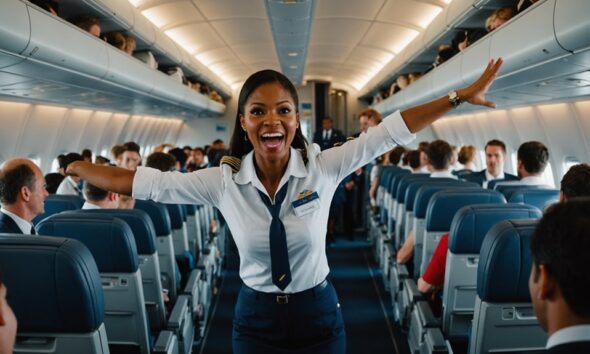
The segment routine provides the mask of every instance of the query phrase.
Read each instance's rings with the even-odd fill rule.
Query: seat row
[[[466,349],[468,345],[471,353],[507,350],[540,349],[547,338],[538,325],[528,297],[528,278],[531,262],[528,244],[537,219],[541,216],[540,208],[557,198],[559,191],[509,187],[511,195],[506,196],[506,190],[497,191],[483,189],[477,185],[448,178],[430,178],[428,174],[412,174],[398,167],[381,168],[377,198],[379,213],[371,219],[370,239],[374,242],[376,259],[381,267],[385,288],[390,292],[394,319],[408,331],[409,346],[413,353],[452,352],[452,347]],[[425,271],[440,240],[445,234],[449,234],[444,283],[442,290],[442,313],[440,318],[435,317],[429,305],[432,294],[421,294],[415,282]],[[397,264],[396,253],[410,236],[415,240],[412,260],[405,264]],[[502,339],[504,325],[514,330],[509,340]],[[491,320],[495,330],[483,329]],[[515,254],[521,257],[505,258],[503,254]],[[505,278],[499,286],[493,283]],[[489,307],[492,300],[499,303]],[[521,338],[522,333],[526,333],[526,339]]]
[[[219,241],[224,236],[209,233],[209,222],[213,216],[212,210],[204,207],[170,205],[138,200],[133,210],[108,209],[96,210],[79,210],[82,200],[69,196],[50,196],[46,202],[46,214],[41,221],[37,220],[36,230],[42,237],[20,236],[0,236],[0,268],[9,270],[5,281],[11,290],[10,300],[19,320],[19,333],[16,347],[19,352],[100,353],[190,353],[204,332],[214,286],[221,269]],[[81,300],[71,303],[70,291],[74,291]],[[59,325],[64,321],[69,322],[67,326]],[[78,319],[85,321],[82,326]]]

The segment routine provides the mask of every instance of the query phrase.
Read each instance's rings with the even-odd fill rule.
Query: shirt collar
[[[489,181],[499,179],[504,179],[505,177],[504,171],[501,171],[499,175],[495,177],[489,173],[489,172],[486,167],[485,171],[486,181]]]
[[[249,183],[260,184],[256,172],[254,164],[254,152],[252,151],[242,158],[240,170],[234,177],[234,181],[238,184],[245,185]],[[290,156],[287,168],[281,180],[280,186],[291,176],[299,178],[304,178],[308,176],[307,168],[299,151],[291,147],[290,150]]]
[[[560,329],[552,334],[549,338],[546,345],[547,349],[560,345],[573,342],[584,341],[588,341],[590,337],[590,325],[577,325]]]
[[[451,172],[447,171],[435,171],[430,174],[430,177],[433,178],[451,178],[456,179],[456,175],[455,177]]]
[[[543,185],[545,184],[543,178],[540,176],[526,176],[528,177],[524,177],[519,181],[523,184],[532,185]]]
[[[3,208],[0,208],[0,211],[5,214],[11,217],[13,220],[21,230],[23,234],[28,235],[32,234],[31,233],[31,228],[34,226],[29,222],[27,221],[15,214]]]
[[[100,206],[94,204],[87,201],[83,204],[82,209],[85,210],[102,209]]]

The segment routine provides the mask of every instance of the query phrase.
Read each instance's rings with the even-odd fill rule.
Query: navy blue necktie
[[[260,197],[268,209],[272,217],[269,234],[271,263],[272,281],[279,289],[284,290],[292,280],[291,276],[285,228],[279,216],[281,205],[286,196],[288,183],[287,183],[275,194],[275,203],[273,204],[269,198],[263,193],[259,191]]]

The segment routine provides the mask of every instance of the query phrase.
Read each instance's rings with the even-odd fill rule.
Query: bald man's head
[[[45,179],[40,168],[30,160],[18,158],[6,161],[0,168],[0,201],[4,207],[13,209],[21,217],[26,220],[44,212],[44,200],[48,194],[45,188]]]

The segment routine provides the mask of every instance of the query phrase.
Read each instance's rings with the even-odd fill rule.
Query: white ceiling
[[[315,0],[315,8],[304,75],[305,80],[322,79],[358,90],[421,32],[452,0]],[[128,0],[134,5],[153,23],[207,66],[223,80],[234,88],[238,88],[251,73],[264,69],[281,70],[264,0]]]

